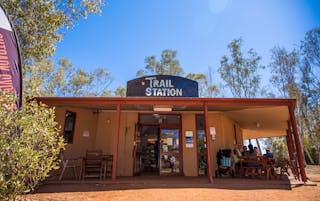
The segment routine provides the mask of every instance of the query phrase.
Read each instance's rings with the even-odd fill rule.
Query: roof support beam
[[[211,155],[210,142],[209,131],[208,114],[208,105],[206,101],[204,104],[204,115],[205,119],[206,137],[207,153],[207,168],[208,178],[210,183],[213,183],[213,178],[211,164]]]
[[[291,127],[292,129],[290,121],[288,121],[288,127],[286,139],[288,149],[289,155],[290,160],[294,160],[294,156],[295,148],[293,142],[292,131]]]
[[[112,174],[112,181],[116,181],[117,169],[118,151],[119,140],[120,124],[120,104],[117,104],[116,109],[116,119],[114,133],[114,141],[113,146],[114,144],[113,153],[113,157]]]
[[[292,126],[293,136],[294,134],[295,145],[297,153],[298,160],[300,173],[301,177],[303,182],[307,182],[307,178],[304,165],[303,155],[301,147],[300,140],[298,133],[297,126],[295,118],[294,110],[294,106],[293,104],[288,106],[290,115],[290,121]]]

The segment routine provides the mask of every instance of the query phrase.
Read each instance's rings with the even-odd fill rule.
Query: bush
[[[35,101],[26,102],[19,110],[13,110],[12,104],[15,99],[12,95],[0,92],[0,200],[14,200],[20,194],[33,191],[37,185],[49,175],[50,170],[59,168],[58,154],[64,147],[63,139],[59,134],[59,130],[55,121],[55,116],[54,109],[50,108],[43,104],[39,104]]]

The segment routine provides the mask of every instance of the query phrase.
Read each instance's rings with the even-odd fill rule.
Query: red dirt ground
[[[284,177],[275,180],[230,178],[227,177],[215,179],[213,184],[209,184],[207,178],[195,177],[141,177],[119,178],[117,182],[105,181],[100,183],[95,181],[90,181],[85,183],[70,181],[66,181],[62,183],[56,182],[51,182],[40,187],[35,194],[25,196],[26,200],[41,201],[63,201],[67,200],[74,201],[105,201],[109,200],[116,201],[132,201],[155,200],[164,201],[178,200],[185,201],[189,200],[250,201],[256,201],[254,200],[265,201],[287,200],[294,201],[320,201],[320,166],[307,166],[307,176],[312,182],[307,185],[303,185],[290,177]]]

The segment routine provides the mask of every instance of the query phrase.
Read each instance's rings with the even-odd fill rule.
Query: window
[[[75,112],[66,111],[65,119],[64,132],[63,134],[64,138],[64,142],[67,143],[72,143],[73,141],[73,137],[75,124],[76,114]]]
[[[205,126],[205,120],[203,115],[196,115],[196,127],[197,143],[197,147],[198,165],[198,175],[207,175],[207,150],[206,145]]]

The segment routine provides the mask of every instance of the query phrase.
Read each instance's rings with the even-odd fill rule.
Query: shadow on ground
[[[48,193],[71,192],[82,192],[105,191],[127,190],[144,189],[150,189],[193,188],[225,189],[236,190],[253,190],[268,189],[291,190],[292,185],[288,177],[283,177],[279,179],[267,180],[259,178],[227,178],[229,177],[221,178],[214,178],[214,183],[210,184],[207,177],[165,177],[158,176],[154,177],[120,177],[114,182],[110,180],[101,181],[97,180],[75,181],[70,180],[64,181],[51,181],[41,186],[37,189],[36,193]]]

